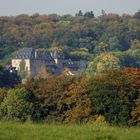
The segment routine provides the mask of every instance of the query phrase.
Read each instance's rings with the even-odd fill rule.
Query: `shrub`
[[[4,99],[7,95],[7,89],[3,88],[0,88],[0,105],[2,103]]]
[[[25,88],[18,88],[16,89],[12,89],[8,91],[8,95],[7,96],[1,104],[0,109],[0,113],[3,119],[9,120],[24,121],[27,119],[30,113],[31,108],[31,104],[28,100],[29,98],[29,94]]]

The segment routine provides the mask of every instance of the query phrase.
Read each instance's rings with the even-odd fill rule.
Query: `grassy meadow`
[[[107,124],[92,124],[74,125],[68,125],[48,124],[42,124],[24,123],[24,124],[12,122],[0,122],[0,140],[140,140],[140,128],[133,127],[129,128],[121,127],[108,126]]]

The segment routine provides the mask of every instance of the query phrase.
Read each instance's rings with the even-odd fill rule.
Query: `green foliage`
[[[28,117],[30,113],[31,109],[31,104],[28,100],[29,96],[29,94],[27,90],[24,89],[26,88],[16,88],[18,89],[13,89],[8,91],[8,95],[7,96],[1,104],[0,107],[0,116],[4,119],[8,120],[25,121]]]
[[[0,105],[4,100],[4,99],[7,95],[7,89],[3,88],[0,88]]]
[[[136,101],[136,105],[134,109],[133,109],[131,113],[132,119],[128,122],[132,125],[135,125],[140,126],[140,94],[139,97]]]
[[[90,90],[90,94],[92,105],[92,113],[100,115],[105,116],[106,120],[111,123],[118,124],[128,124],[128,122],[131,117],[131,111],[132,109],[135,105],[134,100],[138,98],[138,90],[134,88],[134,87],[129,79],[124,73],[120,72],[108,72],[106,76],[106,74],[104,75],[91,78],[90,82],[87,85]]]
[[[83,59],[88,60],[90,58],[90,54],[89,54],[87,49],[84,50],[84,48],[81,48],[81,49],[73,51],[69,54],[71,54],[71,56],[74,56],[72,57],[77,59],[75,60],[79,60],[85,58]]]
[[[0,17],[0,30],[1,34],[0,43],[0,56],[1,64],[10,64],[10,60],[9,58],[12,54],[14,52],[24,47],[42,48],[46,50],[52,50],[54,39],[57,43],[57,49],[61,50],[61,54],[63,54],[63,58],[69,58],[75,60],[79,60],[80,59],[85,60],[89,60],[92,55],[96,56],[100,53],[107,52],[113,52],[118,51],[123,52],[124,57],[128,50],[131,52],[133,51],[128,49],[133,47],[131,41],[136,40],[140,40],[139,36],[140,36],[139,28],[140,24],[139,19],[139,11],[134,14],[134,16],[126,15],[118,16],[120,15],[109,13],[111,14],[106,14],[105,11],[102,11],[102,15],[98,17],[94,17],[93,11],[88,11],[84,13],[80,10],[75,16],[70,15],[66,15],[60,16],[55,14],[49,15],[43,15],[35,14],[31,16],[25,15],[21,15],[14,17]],[[129,62],[131,67],[139,67],[139,58],[135,64],[133,60],[134,56],[130,56]],[[81,52],[80,48],[86,48],[89,52]],[[122,63],[124,68],[129,64]],[[74,51],[80,51],[78,53]],[[125,59],[127,56],[122,58]]]
[[[11,65],[11,58],[13,58],[15,56],[16,52],[13,52],[13,53],[5,55],[3,59],[1,60],[0,61],[0,65],[5,65],[6,64]]]
[[[135,88],[136,90],[137,88],[138,94],[139,92],[137,99],[134,101],[135,105],[132,111],[131,112],[131,118],[129,122],[129,124],[133,125],[137,125],[140,126],[140,70],[135,68],[126,68],[124,71],[127,76],[132,82],[132,83]]]
[[[121,50],[122,48],[121,44],[120,43],[118,38],[116,37],[110,37],[109,40],[109,45],[108,49],[107,47],[108,51],[112,51]]]
[[[82,78],[83,77],[51,77],[46,80],[39,81],[34,89],[31,91],[35,93],[37,99],[38,99],[35,106],[35,109],[37,106],[38,110],[36,108],[33,114],[38,114],[38,117],[41,119],[48,121],[54,121],[67,123],[74,122],[80,122],[87,121],[90,114],[90,101],[88,97],[87,99],[87,91],[84,87],[85,82],[84,81]],[[27,89],[31,89],[31,87],[33,86],[28,84],[26,87]],[[37,89],[35,89],[36,88],[37,86]]]
[[[51,77],[45,80],[38,81],[28,84],[24,87],[28,90],[35,94],[37,100],[33,103],[35,104],[34,109],[32,116],[35,118],[35,116],[40,120],[46,120],[47,122],[54,121],[65,123],[77,122],[82,123],[80,122],[85,122],[98,120],[98,116],[105,117],[105,120],[110,123],[117,124],[130,125],[129,121],[132,118],[131,113],[135,105],[135,101],[138,97],[138,90],[134,83],[140,81],[133,78],[129,79],[125,73],[121,72],[117,72],[107,71],[102,75],[90,76],[91,78],[82,75],[82,77]]]
[[[24,66],[26,65],[24,60],[21,60],[19,68],[21,68],[19,70],[19,74],[22,79],[27,78],[28,78],[28,68]]]
[[[100,56],[95,57],[93,61],[89,63],[87,70],[87,73],[103,73],[110,70],[120,70],[121,68],[120,62],[118,58],[114,56],[112,55],[114,54],[108,53],[103,53],[99,55]]]
[[[54,122],[65,123],[74,123],[97,122],[109,122],[110,124],[133,125],[139,125],[139,113],[140,85],[140,69],[128,68],[123,71],[125,72],[113,71],[106,71],[106,72],[94,75],[87,75],[65,76],[49,76],[45,78],[37,79],[32,79],[28,81],[24,84],[19,86],[14,89],[9,90],[5,89],[0,89],[0,117],[4,119],[17,120],[24,121],[29,118],[34,121]]]
[[[130,59],[131,57],[131,65],[135,68],[140,68],[140,54],[139,56],[140,52],[140,49],[135,49],[133,50],[128,50],[127,52],[129,56]]]

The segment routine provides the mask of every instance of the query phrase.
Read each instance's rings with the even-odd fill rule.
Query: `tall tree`
[[[112,55],[114,54],[108,53],[103,53],[93,59],[93,61],[89,63],[87,70],[88,73],[103,73],[110,70],[120,70],[121,68],[120,62],[118,58],[114,56]]]

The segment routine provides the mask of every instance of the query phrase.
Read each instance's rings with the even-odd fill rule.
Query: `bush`
[[[7,96],[1,104],[0,109],[0,113],[3,119],[9,120],[24,121],[27,119],[30,114],[30,112],[32,104],[28,101],[29,97],[29,94],[25,88],[16,88],[18,89],[13,89],[8,91],[8,95]]]
[[[3,88],[0,88],[0,105],[2,103],[4,99],[7,95],[7,89]]]

